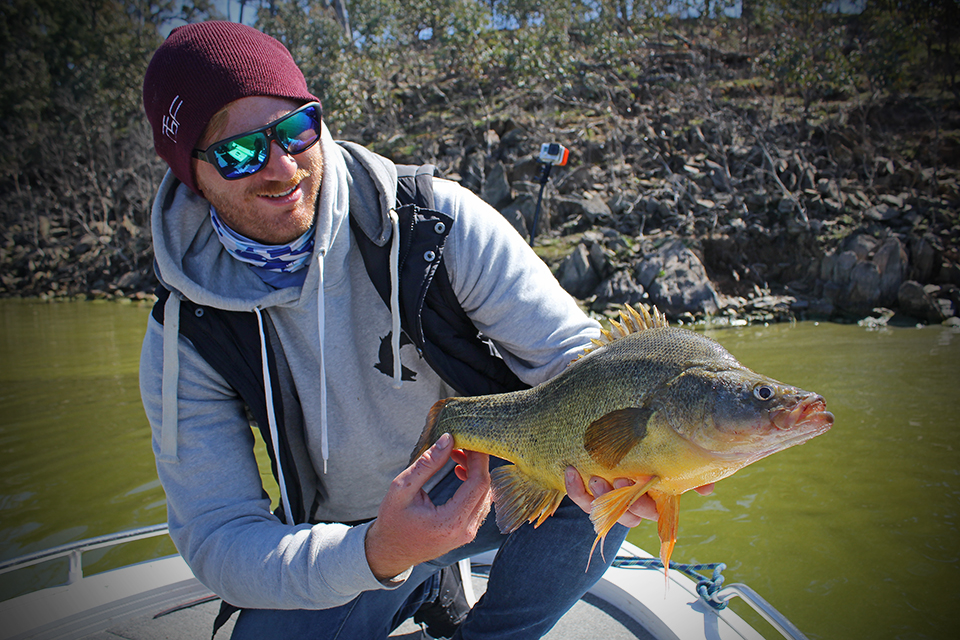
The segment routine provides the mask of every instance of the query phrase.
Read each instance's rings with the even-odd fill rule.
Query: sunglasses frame
[[[262,127],[239,134],[216,142],[204,149],[194,149],[192,156],[213,165],[224,180],[237,180],[251,176],[262,170],[270,160],[272,142],[276,142],[288,155],[297,155],[309,149],[319,141],[322,118],[322,107],[320,102],[313,101],[305,104],[270,123]],[[234,176],[228,176],[223,173],[229,169],[221,166],[215,155],[215,149],[232,142],[255,134],[261,134],[267,139],[266,156],[260,166],[252,172]],[[318,134],[316,139],[298,151],[292,152],[281,142],[276,132],[276,126],[310,108],[314,108],[316,115],[316,121]]]

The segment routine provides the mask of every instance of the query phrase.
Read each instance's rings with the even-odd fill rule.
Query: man
[[[144,79],[144,102],[158,154],[169,164],[151,216],[157,275],[164,287],[143,342],[141,392],[152,430],[159,477],[167,494],[170,534],[198,579],[242,611],[235,625],[234,638],[382,638],[412,614],[436,634],[467,638],[533,638],[542,636],[604,572],[628,530],[617,525],[584,573],[594,533],[586,513],[593,498],[575,471],[568,473],[569,500],[538,529],[526,525],[504,537],[490,517],[488,456],[453,450],[449,435],[407,467],[426,414],[435,401],[453,394],[537,384],[561,372],[599,332],[508,223],[475,195],[449,181],[428,178],[435,209],[400,206],[396,165],[358,146],[334,142],[322,121],[322,107],[283,45],[251,28],[232,23],[210,22],[177,28],[155,54]],[[441,569],[480,550],[501,547],[484,596],[467,616],[456,574]],[[469,319],[472,340],[478,331],[493,341],[503,358],[490,365],[469,348],[467,356],[452,357],[447,342],[456,338],[458,313]],[[262,487],[253,448],[252,417],[266,440],[282,496],[275,515]],[[620,521],[628,527],[657,516],[651,500],[643,498]],[[594,496],[611,489],[603,480],[590,480]],[[426,303],[417,297],[417,279],[425,283]]]

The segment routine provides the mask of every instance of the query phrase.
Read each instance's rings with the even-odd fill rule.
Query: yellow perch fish
[[[594,549],[633,502],[647,492],[657,504],[661,559],[667,568],[677,535],[680,494],[726,477],[754,461],[822,434],[830,428],[834,420],[820,395],[789,386],[747,369],[714,340],[694,332],[669,326],[662,314],[626,306],[612,330],[558,376],[532,389],[487,396],[451,398],[438,402],[431,410],[413,458],[417,457],[447,431],[454,437],[455,447],[487,453],[513,463],[492,470],[492,485],[498,528],[507,534],[528,521],[538,526],[555,511],[565,494],[564,470],[572,464],[585,480],[597,475],[612,483],[615,478],[629,478],[636,484],[611,491],[595,500],[590,516],[597,534]]]

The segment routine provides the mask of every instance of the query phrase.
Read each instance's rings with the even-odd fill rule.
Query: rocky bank
[[[529,240],[541,187],[538,153],[542,142],[557,142],[570,148],[570,163],[554,169],[545,187],[534,245],[565,287],[594,313],[611,315],[622,302],[657,305],[671,320],[734,323],[813,319],[841,321],[955,323],[960,312],[960,188],[960,102],[950,96],[856,96],[803,109],[798,100],[771,90],[745,57],[693,48],[655,51],[623,68],[584,68],[577,81],[556,92],[537,92],[467,81],[452,73],[425,86],[396,74],[392,90],[397,112],[359,124],[330,123],[337,136],[358,141],[400,162],[436,164],[444,174],[483,196]],[[61,212],[4,228],[0,246],[0,296],[149,298],[154,285],[148,227],[126,214],[119,223],[78,224]],[[149,184],[158,183],[164,167],[157,160]],[[146,200],[124,206],[150,208]]]

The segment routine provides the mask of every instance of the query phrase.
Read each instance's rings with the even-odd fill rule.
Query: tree
[[[0,138],[8,151],[0,160],[0,213],[7,241],[30,244],[40,250],[33,267],[45,259],[56,261],[58,255],[44,253],[46,231],[55,226],[59,233],[84,234],[100,239],[96,255],[106,271],[119,260],[134,268],[131,256],[145,244],[143,231],[156,185],[163,173],[162,162],[156,157],[141,103],[141,85],[148,60],[161,41],[158,28],[163,21],[175,17],[203,17],[201,4],[150,3],[137,0],[7,0],[0,4],[0,45],[5,53],[0,72]]]

